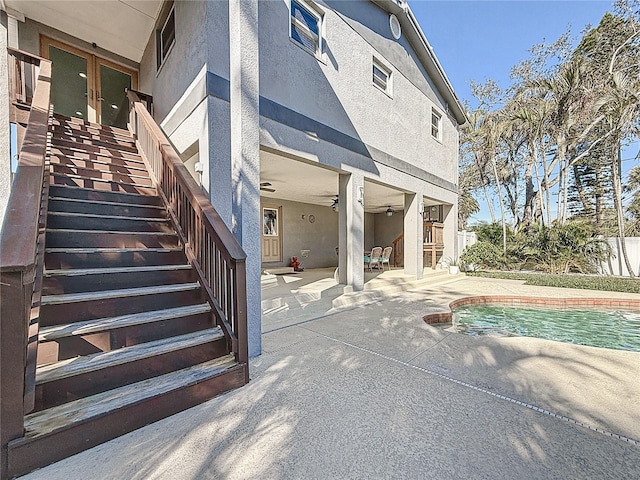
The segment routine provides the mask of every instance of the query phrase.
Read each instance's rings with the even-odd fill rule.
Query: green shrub
[[[505,263],[500,249],[492,243],[485,241],[479,241],[474,244],[466,248],[459,259],[466,265],[474,265],[480,268],[499,268]]]
[[[495,222],[493,223],[480,225],[474,228],[477,238],[479,242],[487,242],[497,246],[502,247],[503,241],[503,230],[501,222]],[[513,237],[513,232],[507,224],[507,241],[510,241]]]
[[[573,288],[593,290],[612,291],[631,293],[640,293],[640,279],[601,276],[581,275],[545,274],[518,272],[486,271],[478,271],[474,272],[468,272],[468,275],[491,278],[518,280],[524,280],[526,285],[547,286],[565,288]]]

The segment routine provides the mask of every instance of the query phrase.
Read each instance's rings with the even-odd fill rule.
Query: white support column
[[[423,223],[422,214],[419,210],[422,197],[416,194],[405,194],[404,199],[404,273],[408,275],[414,275],[418,280],[423,277],[424,262],[423,245]]]
[[[364,192],[364,176],[356,174],[340,174],[339,179],[339,281],[354,291],[364,290],[364,205],[358,201],[360,191]]]
[[[11,169],[10,146],[9,100],[8,72],[7,55],[7,46],[11,46],[9,42],[8,35],[9,30],[8,23],[12,19],[8,17],[5,12],[0,12],[0,52],[3,52],[0,56],[0,226],[2,225],[4,216],[10,193],[11,187]]]
[[[443,205],[443,220],[444,225],[443,232],[443,241],[444,243],[443,258],[449,258],[453,259],[458,257],[462,252],[458,251],[458,240],[457,236],[458,226],[458,220],[457,205]]]
[[[247,303],[249,355],[254,356],[261,354],[261,297],[260,276],[261,272],[260,199],[259,183],[260,169],[259,130],[259,89],[258,0],[231,0],[229,4],[230,78],[230,142],[231,164],[231,229],[247,254],[246,270],[247,278]]]

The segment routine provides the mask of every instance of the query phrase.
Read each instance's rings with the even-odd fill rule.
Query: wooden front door
[[[41,37],[41,53],[43,57],[52,60],[51,101],[54,105],[54,112],[71,117],[81,118],[88,121],[101,123],[102,125],[126,128],[128,113],[128,104],[125,89],[137,89],[137,72],[77,48],[46,37]]]
[[[263,207],[262,244],[262,263],[274,262],[278,262],[282,261],[281,234],[280,207]]]

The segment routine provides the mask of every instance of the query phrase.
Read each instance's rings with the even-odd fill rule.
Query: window
[[[442,115],[434,109],[432,109],[431,118],[431,133],[433,138],[440,141],[441,139],[441,123]]]
[[[386,67],[378,60],[375,57],[373,60],[373,67],[372,71],[373,75],[372,80],[373,80],[373,84],[389,95],[391,95],[391,71]]]
[[[161,29],[157,30],[156,34],[157,46],[157,68],[159,69],[168,55],[175,42],[175,8],[172,7]]]
[[[301,1],[291,0],[290,36],[293,41],[306,50],[315,55],[319,56],[321,52],[321,18],[316,12]]]

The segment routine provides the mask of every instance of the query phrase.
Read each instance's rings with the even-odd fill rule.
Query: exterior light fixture
[[[364,205],[364,186],[358,186],[357,189],[357,200],[360,204]]]
[[[86,80],[87,76],[84,72],[79,72],[78,74],[81,78],[85,78]]]
[[[337,195],[335,199],[334,198],[331,207],[332,208],[334,212],[339,212],[339,199]]]
[[[391,207],[389,205],[386,211],[386,215],[390,217],[391,216],[393,215],[393,211]]]
[[[425,206],[424,202],[420,201],[418,205],[418,213],[423,215]]]
[[[111,104],[111,108],[115,110],[119,109],[117,108],[119,107],[115,104]]]

